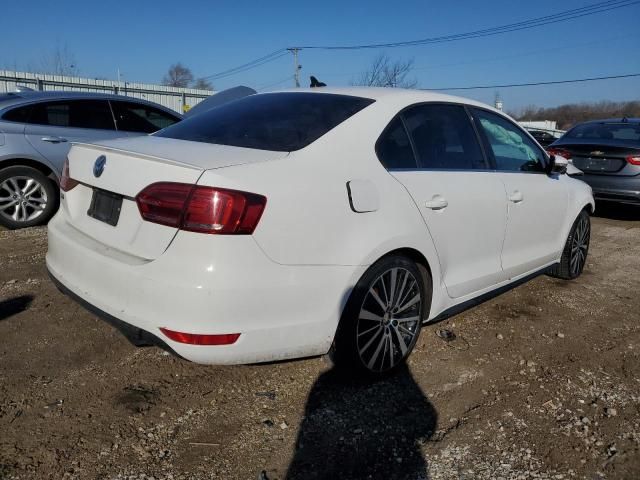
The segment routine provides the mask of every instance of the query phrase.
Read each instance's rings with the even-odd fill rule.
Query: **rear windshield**
[[[296,92],[252,95],[226,104],[184,120],[155,134],[160,137],[275,151],[294,151],[305,147],[374,101],[370,99],[344,95],[316,93]]]
[[[634,123],[623,122],[619,123],[590,123],[577,126],[569,131],[565,136],[566,139],[603,140],[617,140],[632,143],[640,144],[640,124]]]

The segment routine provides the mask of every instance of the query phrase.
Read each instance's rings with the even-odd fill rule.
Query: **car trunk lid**
[[[144,221],[139,212],[135,198],[138,193],[151,184],[159,182],[173,182],[195,184],[205,170],[221,168],[278,158],[286,156],[287,152],[273,152],[152,137],[142,137],[92,144],[75,144],[68,155],[70,177],[81,184],[63,194],[63,206],[73,227],[109,248],[147,260],[153,260],[164,252],[177,232],[175,228]]]
[[[559,148],[568,151],[571,155],[571,160],[575,167],[587,173],[594,174],[612,174],[620,172],[628,165],[626,157],[640,154],[640,149],[612,145],[588,143],[568,143],[556,145]],[[637,172],[629,172],[630,176],[637,174]]]

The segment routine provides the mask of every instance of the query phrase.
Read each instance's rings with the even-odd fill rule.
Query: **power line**
[[[281,48],[264,56],[233,68],[204,77],[202,78],[214,80],[237,74],[275,60],[280,58],[288,53],[285,48]]]
[[[478,38],[533,28],[555,23],[567,21],[586,16],[606,12],[640,3],[640,0],[609,0],[587,6],[564,11],[558,13],[504,25],[475,31],[408,41],[358,45],[344,45],[324,46],[313,45],[298,47],[281,48],[244,64],[204,77],[206,79],[217,80],[241,73],[274,61],[286,55],[289,50],[313,49],[320,50],[349,50],[402,47],[426,45]]]
[[[552,81],[536,82],[516,84],[490,85],[458,87],[436,88],[425,88],[420,90],[439,91],[470,90],[479,89],[485,89],[508,88],[515,87],[536,86],[545,85],[562,84],[575,83],[623,78],[640,77],[640,73],[632,73],[634,74],[614,75],[610,76],[596,77],[577,79]]]
[[[269,83],[261,86],[256,89],[259,91],[261,91],[269,89],[282,84],[295,78],[294,77],[293,75],[292,75],[287,76],[287,77],[272,83]]]
[[[554,14],[491,28],[469,32],[415,40],[396,42],[355,45],[312,45],[297,47],[304,49],[339,50],[350,50],[403,47],[425,45],[477,38],[517,31],[575,19],[585,16],[592,15],[637,4],[639,0],[632,1],[628,0],[609,0],[588,6],[564,11]]]

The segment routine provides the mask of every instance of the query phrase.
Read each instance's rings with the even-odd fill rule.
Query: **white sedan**
[[[566,162],[548,155],[529,134],[501,112],[471,100],[422,91],[365,88],[319,89],[251,95],[190,118],[150,136],[72,146],[62,180],[62,206],[50,224],[47,266],[54,281],[64,291],[101,316],[165,344],[187,360],[212,364],[252,363],[331,353],[337,364],[373,374],[391,371],[406,359],[416,343],[422,324],[447,317],[543,272],[568,280],[579,276],[586,262],[594,201],[588,185],[565,174]]]

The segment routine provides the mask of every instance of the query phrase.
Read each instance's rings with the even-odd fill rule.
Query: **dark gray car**
[[[612,119],[591,121],[576,125],[548,148],[549,152],[570,159],[575,167],[584,172],[580,179],[592,186],[594,197],[598,200],[640,205],[640,118]]]
[[[13,229],[37,225],[46,223],[57,209],[59,197],[58,184],[64,162],[72,142],[84,142],[151,133],[180,121],[182,116],[167,108],[144,100],[114,95],[76,92],[17,92],[0,95],[0,225]]]

